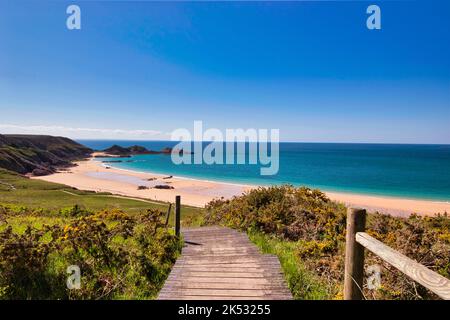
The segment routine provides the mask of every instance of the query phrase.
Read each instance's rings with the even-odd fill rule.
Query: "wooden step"
[[[211,227],[191,228],[182,230],[185,243],[181,256],[176,262],[157,299],[177,300],[194,299],[221,299],[225,300],[246,299],[266,300],[271,299],[292,299],[292,295],[287,287],[278,258],[273,255],[262,254],[256,246],[250,242],[246,234],[227,228],[215,226]]]

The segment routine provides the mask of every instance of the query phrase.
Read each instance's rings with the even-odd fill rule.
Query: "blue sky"
[[[0,1],[0,133],[18,132],[59,134],[75,138],[165,139],[172,130],[182,127],[191,129],[195,120],[203,120],[205,128],[279,128],[282,141],[358,142],[450,143],[450,5],[448,1],[223,2],[31,1]],[[381,7],[382,30],[366,29],[366,7],[373,2]],[[66,29],[66,7],[72,3],[80,5],[82,30]]]

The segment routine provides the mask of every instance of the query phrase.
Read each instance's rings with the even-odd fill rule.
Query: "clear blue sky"
[[[203,120],[206,127],[227,128],[279,128],[283,141],[450,143],[450,1],[306,2],[196,2],[56,1],[0,1],[0,132],[24,132],[61,134],[76,138],[127,138],[164,139],[168,132],[180,127],[192,128],[194,120]],[[382,30],[371,31],[366,28],[366,8],[371,3],[379,4],[382,14]],[[66,6],[73,3],[81,7],[82,30],[71,31],[66,28]]]

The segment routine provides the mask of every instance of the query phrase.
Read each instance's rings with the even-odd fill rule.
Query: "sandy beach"
[[[50,175],[32,178],[53,182],[65,184],[80,189],[101,192],[110,192],[118,195],[162,201],[173,202],[176,195],[180,195],[184,204],[193,206],[202,207],[214,198],[231,198],[257,186],[199,180],[158,174],[130,171],[111,167],[91,158],[92,159],[76,162],[76,166],[67,170]],[[370,211],[375,211],[400,216],[406,216],[412,213],[416,213],[424,215],[432,215],[438,212],[450,212],[450,203],[427,200],[406,199],[390,197],[385,197],[344,193],[326,192],[331,199],[344,203],[349,206],[365,208]],[[158,189],[153,187],[164,185],[173,187],[173,189]],[[138,190],[138,186],[146,186],[146,189]]]
[[[109,192],[124,196],[135,197],[168,202],[174,202],[175,196],[180,194],[183,204],[199,207],[202,207],[212,199],[221,197],[230,198],[235,195],[241,195],[245,190],[249,190],[251,186],[239,185],[176,177],[165,175],[132,171],[114,168],[104,164],[94,158],[88,160],[75,162],[76,166],[72,167],[67,170],[50,175],[37,177],[33,177],[33,179],[39,179],[52,182],[65,184],[78,189],[100,192]],[[173,189],[160,189],[152,188],[157,185],[165,185],[173,187]],[[138,186],[145,186],[149,189],[138,190]]]

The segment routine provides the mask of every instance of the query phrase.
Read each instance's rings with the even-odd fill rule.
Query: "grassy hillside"
[[[156,297],[181,249],[181,240],[174,236],[171,229],[166,229],[164,225],[168,204],[159,202],[122,198],[106,193],[99,193],[77,190],[63,185],[27,178],[15,173],[0,168],[0,299],[146,299]],[[78,265],[82,271],[81,290],[69,290],[66,286],[67,273],[66,268],[70,265]],[[181,211],[183,224],[189,224],[201,215],[201,209],[183,206]]]
[[[55,171],[57,167],[71,166],[71,161],[84,158],[90,154],[92,150],[68,138],[38,135],[0,135],[0,168],[4,168],[21,174],[30,173],[37,175],[49,174]]]
[[[63,185],[25,177],[19,174],[2,169],[0,169],[0,204],[17,207],[25,207],[31,209],[37,209],[52,213],[56,213],[62,210],[69,209],[75,206],[91,211],[97,211],[105,209],[119,209],[131,214],[138,213],[149,208],[161,210],[167,210],[168,206],[166,203],[153,201],[117,197],[109,193],[99,193],[79,190]],[[201,209],[183,205],[182,218],[185,222],[190,221],[199,215]]]
[[[149,209],[132,215],[117,209],[108,209],[96,212],[76,209],[53,213],[37,210],[0,205],[0,299],[150,299],[155,298],[168,275],[181,249],[181,239],[175,236],[171,229],[164,228],[164,211]],[[65,285],[68,278],[67,269],[71,266],[77,266],[81,272],[80,287],[76,290],[70,289]]]

